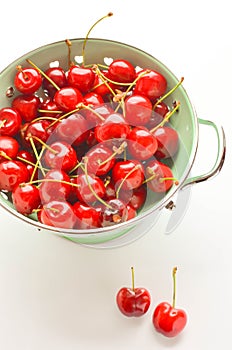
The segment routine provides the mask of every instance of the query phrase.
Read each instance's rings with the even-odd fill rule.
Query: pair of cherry
[[[173,300],[171,305],[169,302],[162,302],[157,305],[153,311],[152,320],[153,325],[156,331],[167,337],[171,338],[176,336],[183,331],[187,323],[187,315],[185,310],[175,307],[176,297],[176,275],[177,269],[175,266],[172,273],[173,281]],[[131,268],[132,274],[132,287],[122,287],[117,293],[116,298],[116,302],[119,309],[122,314],[128,317],[140,317],[146,314],[151,304],[151,296],[149,292],[146,288],[140,287],[135,288],[134,281],[134,267]]]

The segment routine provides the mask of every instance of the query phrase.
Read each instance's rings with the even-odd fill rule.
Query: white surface
[[[223,126],[227,137],[227,154],[225,164],[220,174],[212,180],[196,185],[192,188],[190,204],[185,215],[175,231],[168,235],[164,234],[165,224],[164,220],[141,239],[130,245],[112,250],[99,250],[87,248],[43,232],[39,232],[12,218],[0,207],[0,350],[51,350],[96,349],[107,350],[142,349],[214,350],[231,346],[232,281],[231,226],[231,147],[232,123],[231,119],[232,45],[231,35],[232,27],[230,5],[229,1],[195,1],[191,3],[183,0],[154,2],[145,0],[137,4],[133,1],[72,1],[61,3],[50,1],[35,3],[23,0],[17,4],[9,2],[1,2],[1,48],[0,70],[24,53],[47,43],[68,38],[83,37],[94,21],[111,10],[115,15],[98,25],[91,36],[122,41],[140,48],[152,54],[162,61],[179,77],[185,76],[184,85],[200,117],[212,120]],[[171,301],[171,269],[177,265],[177,306],[186,309],[190,321],[182,335],[174,339],[166,339],[155,332],[151,323],[152,313],[157,303],[164,300]],[[136,285],[148,288],[152,296],[152,306],[142,319],[127,319],[120,314],[115,304],[115,294],[121,286],[130,285],[130,268],[133,264],[135,268]],[[215,153],[215,135],[207,130],[202,134],[200,152],[194,168],[194,173],[208,170]]]

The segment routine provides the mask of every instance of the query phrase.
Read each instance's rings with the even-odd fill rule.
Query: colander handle
[[[218,145],[216,158],[215,162],[211,170],[208,172],[204,174],[188,178],[187,178],[182,187],[182,189],[186,187],[187,186],[207,180],[212,177],[218,174],[220,171],[224,163],[226,150],[226,142],[225,135],[223,127],[218,127],[215,123],[211,121],[198,118],[199,125],[200,124],[201,124],[213,127],[216,133],[217,139],[217,143]]]

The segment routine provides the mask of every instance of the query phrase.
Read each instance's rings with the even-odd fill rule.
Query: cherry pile
[[[66,70],[59,66],[54,67],[50,63],[44,72],[28,58],[26,66],[17,66],[13,84],[14,93],[9,100],[9,106],[0,108],[0,191],[6,194],[18,212],[27,216],[36,213],[39,222],[47,225],[67,229],[82,229],[99,228],[120,223],[134,218],[145,204],[148,192],[165,196],[171,187],[178,183],[166,161],[173,158],[178,150],[179,144],[178,132],[171,126],[170,119],[178,110],[180,106],[179,101],[174,101],[170,107],[163,101],[182,83],[183,79],[174,87],[168,91],[166,78],[159,72],[145,67],[139,68],[124,59],[115,59],[107,66],[97,64],[85,65],[85,53],[83,49],[83,64],[76,64],[69,58],[69,66]],[[70,55],[71,43],[66,41]]]

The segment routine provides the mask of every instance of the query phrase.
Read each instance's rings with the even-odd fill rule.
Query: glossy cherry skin
[[[136,72],[134,67],[129,61],[121,59],[116,59],[118,60],[114,60],[110,65],[108,69],[108,77],[113,81],[121,83],[130,83],[134,81],[136,77]]]
[[[94,175],[89,174],[89,175],[84,174],[80,174],[76,179],[76,185],[78,185],[77,189],[76,187],[76,192],[78,199],[84,203],[90,204],[96,202],[97,200],[96,195],[95,197],[94,192],[98,197],[103,198],[105,195],[106,190],[105,189],[104,182],[98,177]],[[91,185],[92,191],[90,188]]]
[[[146,125],[149,121],[151,117],[152,113],[152,104],[150,100],[145,96],[133,94],[132,95],[126,98],[125,101],[125,118],[128,123],[133,126],[139,126]]]
[[[80,202],[76,202],[73,206],[73,209],[76,216],[76,223],[75,228],[80,229],[85,229],[98,228],[102,226],[102,212],[100,207],[93,207]]]
[[[17,155],[17,159],[23,162],[26,166],[28,170],[30,177],[31,179],[31,177],[34,172],[34,167],[36,167],[32,164],[36,164],[36,159],[34,155],[30,152],[26,150],[23,149],[19,151]],[[34,175],[33,181],[34,180],[38,178],[38,169],[37,169]]]
[[[126,205],[128,214],[127,217],[127,221],[132,219],[136,217],[137,215],[137,211],[129,204]]]
[[[0,135],[11,136],[15,136],[19,131],[21,126],[22,120],[21,116],[18,111],[12,108],[8,107],[3,107],[5,108],[0,109]]]
[[[170,189],[173,185],[174,181],[170,179],[165,180],[164,178],[173,178],[173,174],[171,168],[159,161],[155,159],[147,163],[145,171],[146,173],[146,178],[147,180],[153,176],[153,173],[157,175],[152,179],[148,181],[147,182],[147,186],[154,192],[160,193],[164,193]]]
[[[169,111],[169,109],[167,105],[162,101],[152,110],[152,113],[150,119],[147,124],[146,126],[148,129],[152,129],[154,128],[162,122],[165,116]]]
[[[71,170],[76,166],[77,162],[77,156],[76,152],[72,146],[64,141],[56,141],[50,145],[51,150],[50,148],[45,151],[44,158],[45,164],[50,168],[62,170],[67,172]]]
[[[106,202],[108,206],[104,206],[102,210],[102,225],[103,227],[110,226],[123,222],[127,221],[128,217],[128,212],[127,205],[120,199],[114,198],[107,201]]]
[[[14,83],[15,86],[17,90],[24,94],[32,94],[34,93],[41,87],[42,83],[42,77],[40,73],[34,68],[30,67],[26,68],[23,68],[18,71],[17,72],[15,76]]]
[[[55,111],[59,111],[59,109],[54,100],[50,98],[46,98],[40,103],[39,108],[41,110],[43,110],[43,112],[38,112],[42,115],[40,116],[46,117],[44,116],[56,118],[57,117],[61,114],[59,113],[54,113]]]
[[[56,137],[58,140],[62,140],[68,142],[69,144],[77,146],[81,144],[85,141],[86,141],[88,137],[90,132],[87,120],[79,113],[74,113],[60,121],[55,129]]]
[[[166,302],[162,302],[155,308],[152,319],[152,320],[155,330],[167,337],[174,337],[178,335],[184,328],[186,326],[187,320],[187,315],[185,311],[180,309],[174,308],[168,303]]]
[[[98,176],[101,176],[107,174],[112,168],[115,163],[115,157],[112,157],[113,153],[109,148],[104,145],[97,145],[88,151],[85,156],[88,160],[87,167],[88,173],[94,174]],[[100,164],[103,163],[102,165]]]
[[[73,209],[72,205],[65,201],[61,201],[55,200],[48,203],[46,203],[45,207],[44,205],[39,216],[38,217],[43,224],[59,228],[67,229],[71,229],[75,226],[76,220],[76,216],[73,210]]]
[[[129,134],[130,130],[130,125],[126,122],[124,117],[119,113],[114,113],[109,115],[101,125],[97,125],[95,128],[95,136],[99,143],[100,142],[101,142],[112,139],[126,139]]]
[[[18,141],[14,138],[9,136],[0,136],[0,162],[6,160],[6,158],[4,155],[12,159],[15,159],[17,155],[19,149],[19,145]]]
[[[161,127],[157,129],[152,133],[155,137],[158,143],[157,152],[156,150],[155,157],[159,159],[164,159],[172,157],[175,155],[179,147],[179,137],[177,131],[171,127],[165,126]]]
[[[167,86],[167,82],[165,77],[160,73],[154,70],[150,70],[150,71],[140,77],[136,83],[134,90],[134,93],[137,94],[145,95],[147,97],[152,101],[156,100],[157,98],[161,96],[166,92]]]
[[[138,187],[141,186],[144,180],[144,169],[142,163],[141,164],[138,160],[132,159],[131,160],[121,161],[116,162],[112,170],[112,179],[114,182],[117,189],[120,185],[122,190],[130,190]],[[123,182],[121,187],[121,184],[122,180]]]
[[[12,200],[15,207],[18,212],[24,215],[28,215],[32,213],[34,209],[37,209],[40,205],[41,203],[39,189],[35,186],[31,184],[26,184],[21,186],[19,185],[14,188],[12,194]]]
[[[147,289],[143,288],[134,288],[134,289],[126,287],[122,287],[118,292],[116,296],[116,300],[118,307],[122,314],[123,314],[128,317],[140,317],[144,315],[148,310],[150,306],[151,301],[151,297],[150,294]]]
[[[128,149],[133,158],[139,159],[142,160],[146,160],[152,157],[157,150],[158,146],[158,143],[155,137],[147,128],[142,126],[138,126],[138,127],[133,128],[128,136]]]
[[[66,201],[68,198],[70,194],[72,189],[70,179],[67,173],[61,170],[55,169],[51,169],[53,170],[48,171],[44,177],[39,189],[42,204],[47,203],[53,200],[59,200]]]
[[[65,72],[62,67],[50,67],[52,68],[48,68],[45,72],[46,76],[47,76],[60,88],[61,88],[67,85],[67,80]],[[57,90],[54,86],[48,79],[44,78],[43,79],[42,86],[44,90],[48,92],[49,96],[54,96],[54,95]]]
[[[88,124],[92,127],[94,127],[99,124],[102,124],[106,118],[110,116],[110,114],[114,113],[114,111],[109,104],[105,103],[106,104],[98,104],[92,107],[93,111],[82,111],[85,112],[85,116],[89,123],[91,124]]]
[[[32,95],[17,95],[19,96],[15,97],[11,104],[12,108],[13,108],[19,112],[21,117],[24,122],[29,122],[36,118],[37,114],[38,107],[40,104],[40,100],[38,96]]]
[[[143,185],[139,187],[132,190],[128,190],[120,191],[119,194],[119,198],[123,200],[124,202],[128,204],[134,209],[137,211],[137,210],[141,210],[146,200],[147,196],[147,190],[145,185]]]
[[[46,120],[37,120],[27,124],[26,129],[22,134],[22,137],[27,145],[31,147],[30,137],[31,139],[31,136],[36,147],[40,149],[43,145],[38,141],[41,140],[45,143],[47,142],[53,130],[49,128],[50,124],[50,121]],[[37,138],[33,138],[34,137],[36,137]]]
[[[12,192],[12,191],[16,185],[26,182],[29,180],[29,173],[26,166],[20,161],[14,160],[8,160],[0,163],[0,190],[4,190]]]
[[[67,112],[72,111],[76,109],[78,104],[83,101],[83,97],[80,91],[76,88],[69,86],[65,87],[64,87],[57,91],[56,92],[54,96],[54,101],[60,110]]]
[[[82,93],[86,93],[90,91],[93,86],[95,78],[95,74],[91,68],[82,67],[80,66],[74,65],[69,68],[69,70],[67,76],[68,83],[69,85],[74,87],[81,91]]]

